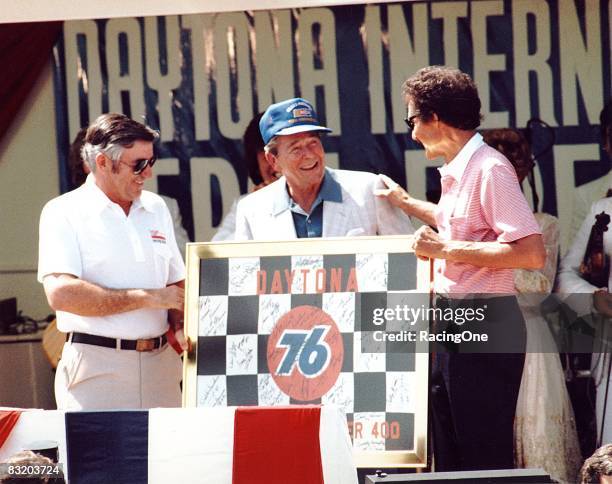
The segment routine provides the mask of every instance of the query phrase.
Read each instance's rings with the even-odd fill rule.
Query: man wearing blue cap
[[[332,132],[320,124],[312,104],[301,98],[294,98],[271,105],[265,112],[259,125],[265,145],[265,156],[275,171],[282,175],[280,179],[239,201],[237,212],[236,240],[276,240],[319,237],[405,234],[413,233],[413,228],[408,217],[383,198],[376,197],[373,191],[385,187],[379,177],[371,173],[342,170],[333,170],[325,167],[325,153],[319,136],[321,132]]]

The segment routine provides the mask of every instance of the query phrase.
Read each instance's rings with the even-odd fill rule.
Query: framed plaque
[[[265,242],[188,243],[186,295],[187,300],[186,333],[194,345],[185,362],[183,405],[187,407],[312,404],[335,405],[345,410],[358,467],[416,467],[426,465],[428,378],[428,343],[416,341],[407,334],[416,332],[414,312],[429,306],[430,261],[419,261],[411,250],[411,236],[336,238]]]

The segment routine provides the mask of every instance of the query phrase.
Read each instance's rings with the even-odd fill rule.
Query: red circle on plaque
[[[277,322],[268,340],[267,351],[267,359],[269,370],[275,382],[281,390],[295,400],[305,402],[316,400],[326,393],[335,383],[341,370],[344,356],[342,336],[336,324],[329,314],[313,306],[298,306],[282,316]]]

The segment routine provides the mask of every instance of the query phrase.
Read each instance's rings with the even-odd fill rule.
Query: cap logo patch
[[[294,109],[292,113],[294,118],[307,117],[311,117],[311,110],[307,108],[296,108],[298,109]]]
[[[308,131],[314,131],[331,132],[330,129],[320,125],[317,116],[315,109],[309,102],[301,98],[294,98],[271,105],[264,113],[259,123],[260,131],[264,143],[269,143],[272,138],[278,135],[286,135],[295,134]]]

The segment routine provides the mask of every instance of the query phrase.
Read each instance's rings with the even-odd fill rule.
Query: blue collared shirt
[[[291,211],[297,238],[304,238],[321,237],[323,228],[323,202],[327,201],[330,202],[342,203],[342,193],[340,184],[335,180],[328,170],[326,170],[322,184],[318,194],[312,206],[310,213],[305,212],[289,195],[286,190],[286,199],[278,201],[275,205],[275,210],[277,213],[287,209]]]

